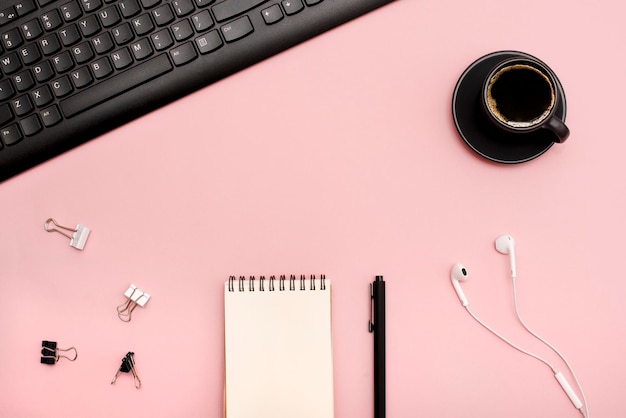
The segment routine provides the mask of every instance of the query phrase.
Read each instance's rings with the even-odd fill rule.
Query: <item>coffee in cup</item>
[[[553,133],[554,142],[564,142],[569,135],[569,130],[562,120],[555,115],[559,101],[559,97],[557,93],[557,83],[551,71],[541,62],[525,57],[513,57],[505,60],[496,65],[489,73],[483,84],[481,100],[483,109],[486,116],[496,127],[508,132],[522,134],[541,129],[548,129]]]

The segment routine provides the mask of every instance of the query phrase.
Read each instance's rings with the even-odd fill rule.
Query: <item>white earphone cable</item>
[[[529,356],[534,358],[539,361],[543,363],[552,370],[553,373],[558,373],[558,371],[548,362],[542,358],[521,348],[513,343],[503,336],[495,331],[478,318],[469,308],[469,306],[465,306],[465,308],[470,315],[475,320],[482,326],[501,340],[513,348],[522,353]]]
[[[516,281],[516,277],[512,277],[512,283],[515,314],[516,314],[518,320],[525,329],[529,333],[547,346],[558,355],[565,364],[573,377],[577,387],[581,395],[584,407],[584,411],[579,409],[584,418],[589,418],[589,409],[585,395],[581,385],[573,369],[565,357],[552,345],[544,339],[539,336],[526,325],[519,312],[517,298]]]
[[[500,334],[491,328],[478,318],[469,308],[469,306],[465,306],[465,308],[472,318],[478,322],[482,326],[501,340],[513,348],[522,353],[536,359],[544,364],[551,369],[555,376],[560,375],[560,372],[552,366],[549,362],[542,358],[534,354],[523,349],[516,345]],[[578,409],[584,418],[589,418],[588,413],[588,409],[586,405],[586,400],[584,394],[581,389],[576,377],[570,369],[580,391],[583,397],[586,413],[582,408]]]

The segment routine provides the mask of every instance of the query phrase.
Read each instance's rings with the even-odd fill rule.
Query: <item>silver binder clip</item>
[[[124,295],[128,300],[120,305],[117,306],[117,310],[118,316],[122,321],[126,322],[130,322],[132,313],[137,306],[144,307],[151,297],[148,293],[143,292],[142,290],[137,288],[134,284],[131,284],[124,294]]]
[[[43,364],[53,365],[61,359],[59,358],[65,358],[71,361],[75,361],[77,358],[77,352],[76,348],[72,347],[65,349],[58,348],[56,341],[48,341],[44,340],[42,343],[41,358],[40,362]],[[73,351],[74,355],[73,357],[69,357],[69,356],[61,353],[65,353]]]
[[[48,232],[57,232],[65,236],[70,239],[69,245],[79,250],[83,250],[90,232],[89,228],[79,224],[74,229],[67,227],[61,225],[57,223],[55,219],[49,218],[44,225],[44,229]],[[59,228],[69,231],[74,232],[70,235],[58,229]],[[54,227],[49,227],[51,223],[55,225],[57,228]]]

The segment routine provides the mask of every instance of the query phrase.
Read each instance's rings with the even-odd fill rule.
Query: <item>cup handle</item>
[[[565,123],[555,116],[552,116],[546,123],[543,127],[553,132],[556,137],[554,142],[560,143],[564,142],[568,137],[570,133],[568,128]]]

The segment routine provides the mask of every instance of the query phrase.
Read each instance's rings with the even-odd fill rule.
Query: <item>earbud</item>
[[[515,247],[514,239],[509,235],[503,235],[496,239],[495,245],[496,250],[502,254],[509,254],[510,264],[511,276],[514,280],[516,277]]]
[[[468,306],[468,301],[463,292],[461,286],[459,282],[462,281],[466,281],[468,278],[468,274],[466,269],[463,265],[459,264],[455,264],[451,270],[451,278],[452,284],[461,302],[464,307]]]

